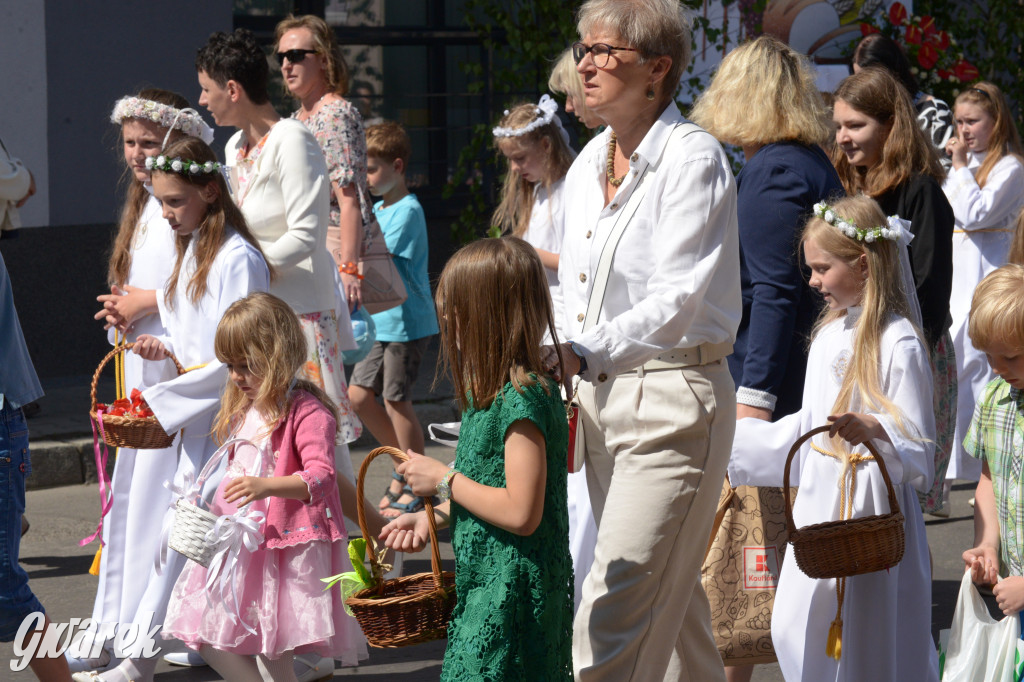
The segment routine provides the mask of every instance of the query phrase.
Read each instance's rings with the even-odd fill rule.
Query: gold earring
[[[646,93],[646,99],[652,102],[655,98],[655,92],[652,83],[649,87]]]

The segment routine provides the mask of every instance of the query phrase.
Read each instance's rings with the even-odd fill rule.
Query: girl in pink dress
[[[322,390],[309,382],[293,378],[306,359],[306,342],[296,317],[287,304],[269,293],[254,293],[230,306],[218,327],[215,342],[216,356],[229,367],[229,380],[214,427],[219,440],[244,439],[256,446],[233,445],[227,469],[209,510],[218,515],[264,512],[263,539],[253,553],[242,548],[230,555],[208,587],[208,571],[219,566],[215,559],[210,570],[190,560],[174,587],[164,629],[165,636],[177,638],[200,653],[225,679],[264,679],[294,680],[293,655],[313,652],[353,665],[366,656],[365,642],[355,620],[345,613],[338,590],[325,590],[320,578],[348,570],[347,539],[335,477],[334,440],[337,429],[335,408]]]

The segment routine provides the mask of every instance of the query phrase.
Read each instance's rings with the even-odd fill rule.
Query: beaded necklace
[[[614,158],[617,142],[616,133],[611,132],[608,147],[608,155],[606,167],[606,176],[609,184],[615,187],[620,186],[628,174],[628,168],[622,177],[616,178],[614,174]]]

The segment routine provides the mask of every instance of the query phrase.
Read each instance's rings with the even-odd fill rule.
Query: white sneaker
[[[320,657],[314,654],[294,656],[294,669],[298,682],[312,682],[331,679],[334,675],[335,663],[332,658],[324,657]]]
[[[188,650],[169,653],[164,656],[164,660],[168,663],[172,665],[184,667],[201,667],[209,665],[198,652],[188,649]]]

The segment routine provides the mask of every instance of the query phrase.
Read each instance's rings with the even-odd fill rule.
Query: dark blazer
[[[799,235],[816,202],[844,195],[841,182],[826,154],[818,147],[792,142],[779,142],[762,147],[746,164],[737,177],[743,314],[729,367],[739,392],[739,401],[756,393],[773,395],[778,399],[772,416],[776,419],[799,410],[801,404],[809,333],[822,304],[821,298],[809,286],[798,247]]]

